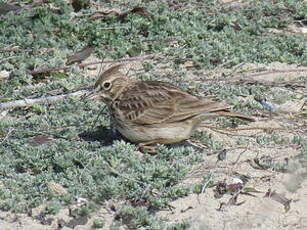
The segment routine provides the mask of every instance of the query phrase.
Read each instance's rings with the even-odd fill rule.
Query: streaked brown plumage
[[[199,125],[204,120],[210,117],[223,116],[229,116],[249,120],[253,120],[253,118],[235,113],[228,112],[229,106],[213,100],[193,95],[183,91],[179,88],[168,83],[157,81],[143,81],[130,79],[119,70],[121,65],[116,65],[107,70],[100,76],[95,85],[95,93],[109,108],[113,125],[120,133],[128,139],[133,142],[149,144],[158,143],[173,143],[188,139],[192,133]]]

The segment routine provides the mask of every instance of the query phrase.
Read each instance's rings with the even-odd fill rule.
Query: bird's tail
[[[232,117],[233,117],[245,120],[254,122],[255,120],[256,122],[256,119],[250,116],[248,116],[241,114],[233,112],[223,111],[219,111],[221,112],[217,112],[215,113],[221,116]]]

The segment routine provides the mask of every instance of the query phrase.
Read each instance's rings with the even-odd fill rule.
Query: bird
[[[95,97],[107,105],[110,114],[112,126],[123,136],[131,142],[138,143],[140,147],[152,146],[154,144],[171,144],[183,141],[189,139],[193,132],[198,128],[202,121],[212,117],[225,116],[238,118],[254,122],[254,118],[237,113],[229,112],[229,105],[207,98],[191,94],[172,84],[163,81],[143,80],[131,79],[119,70],[123,64],[119,64],[111,67],[101,74],[98,78],[89,97]]]

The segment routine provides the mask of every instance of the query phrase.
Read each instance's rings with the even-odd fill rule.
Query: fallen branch
[[[0,103],[0,110],[7,110],[19,107],[25,107],[30,106],[36,104],[45,104],[43,103],[49,104],[53,102],[54,102],[65,99],[65,98],[75,96],[79,96],[83,95],[89,91],[86,90],[79,90],[81,91],[77,91],[65,94],[50,96],[40,98],[26,99],[28,98],[23,99],[5,102]]]
[[[258,73],[246,76],[247,77],[249,78],[262,76],[278,73],[285,73],[300,72],[307,72],[307,69],[288,69],[286,70],[273,70],[260,73]]]
[[[277,73],[285,73],[302,72],[307,72],[307,68],[305,69],[295,69],[279,70],[275,70],[267,71],[259,73],[248,75],[241,74],[241,76],[237,76],[230,78],[223,78],[215,79],[217,78],[211,79],[206,79],[200,78],[197,80],[204,81],[227,81],[229,82],[241,80],[247,80],[251,78],[256,77],[262,76],[269,75]],[[263,81],[263,80],[264,79],[260,80]]]
[[[155,37],[157,38],[144,39],[140,42],[145,42],[160,41],[177,41],[182,38],[176,37],[169,37],[165,38],[159,37]]]
[[[233,82],[239,84],[245,83],[248,84],[256,84],[256,83],[272,87],[279,87],[283,86],[284,87],[301,88],[306,88],[307,86],[306,82],[300,81],[281,81],[283,82],[269,81],[271,80],[266,81],[262,79],[261,81],[249,79],[240,79],[240,80]]]
[[[124,62],[137,61],[142,60],[149,59],[154,57],[154,55],[147,55],[145,56],[141,56],[128,58],[124,58],[115,60],[109,60],[97,61],[88,63],[80,64],[77,65],[78,67],[83,68],[87,66],[101,64],[113,63]],[[70,66],[59,66],[61,67],[56,67],[46,68],[36,69],[30,72],[31,75],[34,75],[46,73],[57,72],[61,70],[66,70],[70,68]]]
[[[0,49],[0,53],[9,52],[31,52],[34,50],[30,49],[26,49],[14,48],[10,48],[8,49]]]

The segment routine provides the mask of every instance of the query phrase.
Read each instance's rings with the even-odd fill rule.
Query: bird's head
[[[127,76],[123,74],[120,70],[121,65],[115,65],[104,72],[100,75],[96,82],[94,86],[94,89],[92,93],[94,95],[104,102],[104,103],[109,104],[113,102],[120,94],[130,82],[131,81]]]

